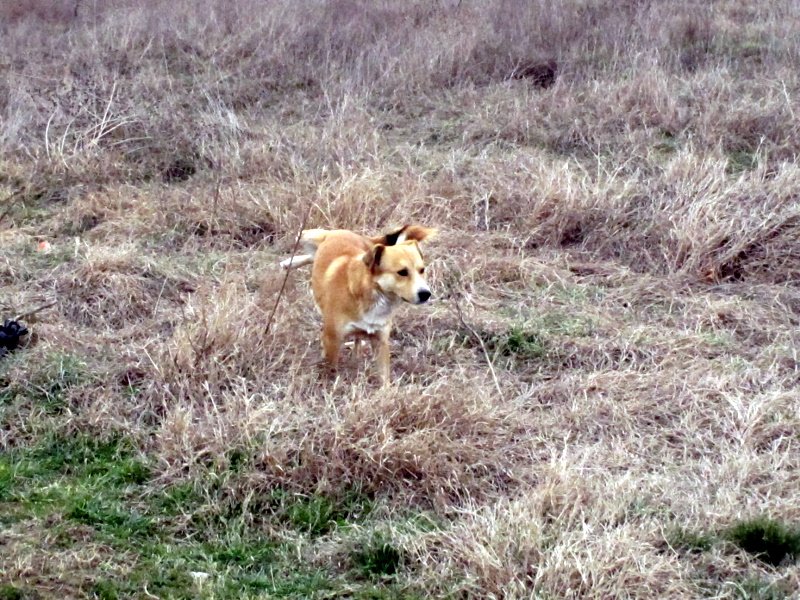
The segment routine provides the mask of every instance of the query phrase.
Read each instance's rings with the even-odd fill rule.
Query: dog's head
[[[364,262],[369,267],[376,285],[382,292],[395,295],[410,303],[419,304],[426,302],[432,295],[424,276],[425,265],[419,243],[435,235],[437,230],[415,225],[405,227],[398,232],[385,236],[388,244],[378,243],[364,256]]]

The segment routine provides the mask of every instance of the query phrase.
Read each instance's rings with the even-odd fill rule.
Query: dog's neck
[[[373,291],[372,302],[370,309],[372,311],[382,312],[384,310],[389,312],[399,303],[400,299],[396,294],[388,293],[378,288]]]
[[[347,327],[345,333],[362,332],[368,335],[375,335],[385,328],[390,321],[393,312],[400,298],[393,294],[387,294],[379,290],[374,290],[370,303],[365,307],[363,313],[358,320],[351,322]]]

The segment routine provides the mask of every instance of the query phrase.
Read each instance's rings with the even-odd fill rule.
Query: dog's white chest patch
[[[380,295],[374,305],[357,321],[352,322],[347,326],[348,334],[357,331],[364,332],[370,335],[376,334],[385,327],[390,318],[395,307],[395,303],[391,302],[386,296]]]

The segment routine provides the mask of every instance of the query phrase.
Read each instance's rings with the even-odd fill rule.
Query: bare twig
[[[279,290],[272,309],[267,321],[264,331],[264,335],[269,333],[273,319],[286,286],[291,269],[287,267],[281,286]],[[301,239],[302,233],[305,228],[313,206],[313,203],[309,202],[307,209],[298,232],[291,252],[290,263],[296,255]]]
[[[49,137],[50,127],[53,120],[56,114],[56,108],[49,117],[45,127],[44,137],[45,139],[45,149],[48,160],[52,159],[51,158],[51,145]]]
[[[221,177],[218,177],[216,181],[215,190],[213,198],[212,207],[212,222],[216,225],[218,207],[220,196],[221,181]]]
[[[53,301],[46,304],[24,313],[18,315],[13,319],[16,321],[27,318],[41,311],[56,305],[58,301]]]
[[[386,224],[389,218],[393,213],[397,205],[395,202],[389,202],[387,207],[377,220],[376,227],[380,229]]]
[[[504,396],[491,359],[482,338],[465,320],[459,303],[456,294],[452,294],[452,299],[457,315],[461,324],[478,342],[486,360],[487,364],[499,397],[501,401],[504,401]]]
[[[7,215],[12,211],[14,207],[19,201],[19,200],[25,196],[25,193],[29,191],[29,188],[22,188],[12,193],[3,200],[3,204],[8,204],[7,206],[0,215],[0,222],[2,222]]]
[[[786,83],[783,79],[781,82],[783,94],[786,100],[787,105],[792,121],[796,119],[794,111],[792,107],[792,102],[787,89]]]

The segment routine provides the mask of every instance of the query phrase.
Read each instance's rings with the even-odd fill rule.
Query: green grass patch
[[[427,533],[442,530],[444,526],[442,520],[432,513],[418,512],[413,512],[405,516],[405,520],[396,526],[404,531],[422,533]]]
[[[752,170],[758,166],[758,157],[756,153],[748,150],[736,150],[728,152],[727,156],[728,160],[726,167],[726,173],[730,175],[736,175]]]
[[[315,495],[300,496],[281,491],[252,499],[245,507],[225,490],[224,480],[185,481],[157,491],[152,488],[152,468],[131,440],[118,436],[102,438],[86,434],[63,435],[49,432],[30,448],[17,448],[0,457],[0,516],[12,515],[15,523],[47,524],[51,531],[51,547],[66,550],[86,540],[104,545],[118,556],[125,569],[103,572],[81,589],[88,597],[118,599],[139,597],[142,589],[162,598],[313,598],[342,593],[354,598],[414,598],[383,577],[397,573],[401,553],[388,541],[370,537],[353,555],[354,568],[348,571],[314,568],[299,563],[297,541],[276,541],[257,521],[271,522],[312,539],[363,520],[373,509],[373,500],[354,489],[338,496]]]
[[[67,408],[68,393],[71,388],[87,381],[89,377],[86,364],[78,357],[73,355],[55,352],[48,355],[33,369],[29,372],[25,383],[5,380],[6,389],[0,393],[0,419],[5,420],[3,407],[28,403],[42,410],[46,415],[59,415]]]
[[[348,597],[364,597],[353,591],[360,587],[370,589],[375,587],[341,579],[322,569],[309,568],[296,563],[296,551],[292,546],[281,547],[264,540],[219,540],[213,543],[187,541],[175,544],[161,544],[150,547],[139,546],[141,554],[132,569],[124,575],[99,581],[88,587],[87,592],[98,597],[117,598],[139,598],[142,588],[159,597],[180,599],[213,598],[220,600],[246,598],[304,598],[327,597],[336,590],[348,589]]]
[[[112,496],[100,496],[84,497],[71,500],[65,512],[65,517],[74,521],[92,526],[100,531],[111,535],[118,540],[123,540],[138,536],[148,536],[154,534],[155,524],[152,519],[128,508],[124,502]]]
[[[136,455],[133,443],[119,436],[113,436],[103,439],[87,434],[77,434],[72,436],[50,435],[25,458],[32,467],[39,475],[52,474],[62,474],[92,480],[103,487],[133,484],[140,485],[151,477],[150,466]]]
[[[75,260],[75,248],[73,244],[62,241],[53,243],[49,252],[43,252],[37,251],[36,242],[32,240],[31,241],[5,248],[5,255],[12,257],[17,267],[14,274],[14,280],[19,283],[36,280],[41,276],[43,271],[50,271],[60,266]],[[50,212],[31,209],[19,215],[21,221],[39,221],[48,217]]]
[[[530,360],[545,358],[548,352],[546,341],[540,332],[518,326],[513,326],[504,333],[489,338],[487,345],[488,350],[502,357]]]
[[[245,586],[251,590],[266,593],[269,598],[312,598],[333,590],[337,587],[333,578],[322,570],[301,570],[292,574],[280,573],[276,578],[273,573],[268,576],[252,577],[244,581]]]
[[[357,491],[352,490],[337,498],[324,495],[300,496],[288,494],[280,490],[276,490],[271,497],[279,518],[299,531],[314,536],[323,535],[338,527],[345,527],[350,524],[360,522],[372,511],[373,503],[369,498]]]
[[[241,449],[234,449],[227,452],[226,455],[228,466],[228,470],[235,473],[240,472],[250,463],[250,456]]]
[[[162,565],[150,565],[145,568],[139,565],[124,578],[116,579],[107,578],[99,580],[86,588],[90,597],[113,600],[141,597],[141,589],[147,589],[149,593],[161,598],[170,598],[184,600],[207,597],[199,594],[189,570],[182,568],[173,568]]]
[[[699,334],[700,339],[710,346],[723,349],[735,347],[736,341],[731,332],[719,331],[710,331]]]
[[[740,522],[735,525],[727,532],[727,536],[734,544],[768,564],[778,566],[787,561],[794,562],[800,554],[800,528],[787,525],[778,521],[765,517],[759,517],[754,519]]]
[[[175,484],[166,488],[157,494],[151,500],[151,504],[154,510],[160,513],[171,516],[179,515],[196,510],[205,500],[204,495],[198,490],[197,485],[193,482],[189,481]]]
[[[18,475],[16,467],[14,463],[4,457],[0,459],[0,502],[5,502],[12,499],[16,481]]]
[[[27,594],[22,588],[9,584],[0,584],[0,600],[24,600],[28,598],[34,598],[35,596]]]
[[[237,540],[224,545],[207,545],[206,550],[210,559],[220,564],[233,565],[244,570],[260,569],[274,561],[276,545],[268,540],[254,540],[249,542],[245,540]]]
[[[560,312],[553,312],[543,315],[539,320],[539,324],[541,329],[551,334],[568,336],[573,337],[587,337],[592,336],[595,332],[595,324],[590,318],[579,315],[572,315]]]
[[[758,578],[750,578],[736,584],[736,597],[742,600],[784,600],[789,597],[786,591],[777,584],[762,580]]]
[[[402,559],[402,555],[399,549],[383,534],[375,533],[360,546],[354,549],[351,554],[351,559],[354,565],[364,574],[370,576],[393,576],[399,571]]]
[[[104,579],[98,581],[91,585],[89,590],[92,597],[96,598],[99,600],[118,600],[120,596],[117,586],[114,582]]]
[[[51,434],[31,448],[18,448],[5,453],[0,459],[0,501],[15,502],[33,514],[41,514],[53,510],[65,510],[87,497],[103,498],[113,496],[128,486],[138,486],[148,480],[151,474],[149,465],[134,453],[133,444],[119,437],[103,439],[84,434],[68,436]]]
[[[691,553],[699,553],[708,551],[713,547],[715,540],[713,536],[705,532],[697,531],[693,531],[680,527],[676,527],[666,533],[666,540],[670,547],[677,551]]]
[[[288,521],[296,528],[312,535],[320,535],[326,533],[336,526],[337,522],[341,517],[334,502],[323,496],[314,496],[309,498],[305,498],[290,505],[287,510]]]
[[[482,344],[493,360],[504,359],[500,361],[506,366],[510,366],[515,362],[522,362],[540,360],[549,356],[549,347],[545,335],[537,329],[525,326],[514,325],[504,331],[499,332],[462,330],[457,333],[454,342],[468,348],[479,349]]]

